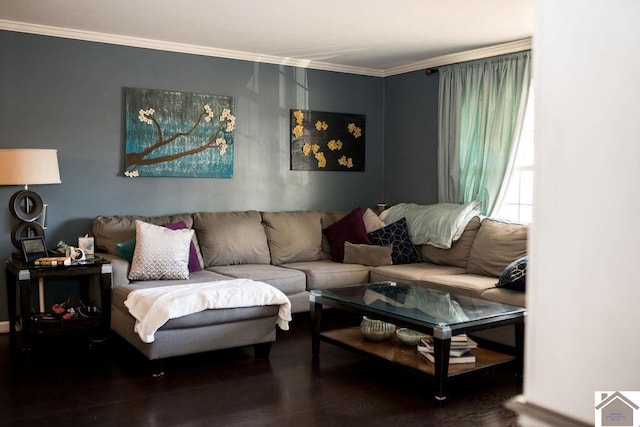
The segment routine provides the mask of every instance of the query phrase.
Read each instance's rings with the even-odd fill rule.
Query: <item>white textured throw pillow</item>
[[[190,245],[194,231],[190,229],[173,230],[136,220],[136,245],[129,274],[129,280],[188,279],[189,275],[188,265]]]

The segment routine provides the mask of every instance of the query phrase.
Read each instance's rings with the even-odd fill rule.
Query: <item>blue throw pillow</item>
[[[514,261],[507,266],[499,278],[499,280],[495,287],[500,287],[520,291],[525,291],[526,287],[527,259],[527,255]]]
[[[136,238],[134,237],[129,240],[124,242],[121,242],[116,245],[119,257],[125,259],[131,263],[134,254],[136,243]]]
[[[399,264],[420,263],[421,259],[415,247],[409,237],[407,223],[405,217],[380,229],[374,231],[368,234],[369,238],[373,244],[384,246],[392,246],[392,258],[393,264]]]

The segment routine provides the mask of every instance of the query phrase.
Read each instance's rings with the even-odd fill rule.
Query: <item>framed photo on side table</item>
[[[23,238],[21,240],[22,251],[23,249],[24,261],[28,264],[33,265],[36,260],[43,257],[47,257],[47,251],[44,239],[41,235],[37,237],[33,237]]]
[[[82,250],[83,250],[86,255],[93,255],[95,251],[94,248],[94,239],[95,238],[86,236],[84,237],[79,237],[78,240],[78,247]]]

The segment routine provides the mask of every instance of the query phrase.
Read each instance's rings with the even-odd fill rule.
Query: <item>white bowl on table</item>
[[[393,334],[395,330],[395,325],[390,323],[386,322],[380,320],[372,319],[366,316],[363,316],[361,324],[361,330],[366,339],[373,341],[383,341],[389,339]]]
[[[427,336],[427,334],[421,332],[406,328],[400,328],[396,330],[396,335],[399,340],[404,344],[410,346],[414,346],[418,345],[421,339]]]

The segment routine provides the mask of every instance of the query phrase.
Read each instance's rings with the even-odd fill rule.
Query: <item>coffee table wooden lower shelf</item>
[[[365,339],[359,327],[347,328],[321,332],[320,336],[322,340],[366,354],[375,356],[385,360],[417,370],[432,376],[434,375],[434,364],[424,359],[418,355],[416,347],[404,345],[394,336],[389,340],[380,342],[369,341]],[[482,348],[477,348],[472,351],[476,356],[476,362],[465,364],[449,364],[448,377],[452,377],[461,374],[498,365],[515,360],[514,356]]]

